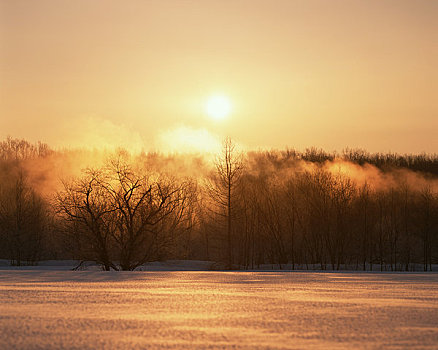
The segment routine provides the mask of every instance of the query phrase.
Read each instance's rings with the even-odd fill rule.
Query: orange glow
[[[273,2],[265,0],[225,2],[221,0],[147,1],[80,0],[76,1],[43,0],[35,2],[0,1],[0,139],[10,135],[60,146],[113,145],[155,150],[162,143],[161,136],[181,127],[196,130],[204,130],[216,140],[229,135],[248,148],[291,146],[300,149],[313,146],[329,150],[360,147],[370,151],[421,152],[436,152],[438,148],[438,99],[436,85],[438,78],[438,48],[436,44],[438,2],[425,0],[413,1],[404,0],[370,1],[317,0],[305,1],[281,0]],[[224,91],[232,100],[232,117],[215,124],[205,118],[204,106],[208,91]]]

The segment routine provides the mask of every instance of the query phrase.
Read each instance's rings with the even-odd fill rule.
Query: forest
[[[163,154],[151,151],[133,154],[123,149],[112,151],[80,149],[53,149],[42,142],[34,143],[9,137],[0,143],[0,259],[7,259],[11,265],[37,265],[40,260],[75,259],[80,263],[90,261],[97,263],[105,270],[134,270],[146,262],[172,259],[209,260],[219,269],[256,269],[269,263],[278,268],[332,270],[397,271],[432,270],[432,265],[438,263],[438,154],[401,155],[393,153],[386,154],[347,149],[341,153],[329,152],[314,148],[298,151],[293,149],[277,150],[241,151],[231,139],[225,138],[221,152],[212,156],[197,154]]]

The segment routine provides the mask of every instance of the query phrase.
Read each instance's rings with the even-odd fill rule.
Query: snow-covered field
[[[438,273],[373,273],[259,272],[162,271],[144,272],[125,272],[30,270],[5,270],[0,271],[0,349],[266,349],[438,349]]]

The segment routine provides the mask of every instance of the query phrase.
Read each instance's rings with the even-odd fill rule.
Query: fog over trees
[[[197,259],[217,262],[216,267],[226,269],[253,269],[269,263],[276,268],[340,269],[408,271],[420,268],[428,272],[438,261],[438,154],[405,155],[391,154],[371,154],[361,150],[346,150],[339,155],[312,148],[301,152],[292,149],[242,152],[229,138],[224,141],[222,152],[213,159],[200,155],[145,153],[133,155],[123,150],[112,152],[65,150],[53,150],[47,145],[8,138],[0,143],[0,257],[15,265],[36,264],[42,259],[73,259],[97,262],[105,270],[133,270],[146,262],[169,259]]]

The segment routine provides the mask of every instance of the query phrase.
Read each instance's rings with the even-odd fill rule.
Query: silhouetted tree
[[[105,270],[113,269],[132,270],[153,258],[159,256],[159,252],[174,239],[175,235],[182,226],[188,230],[191,226],[192,214],[191,210],[195,195],[195,188],[191,182],[180,183],[156,174],[143,175],[136,171],[120,157],[111,161],[101,170],[87,170],[83,178],[70,183],[66,183],[63,191],[57,194],[58,212],[63,216],[68,232],[78,237],[78,248],[81,258],[95,261],[103,266]]]
[[[57,194],[57,211],[61,216],[62,230],[73,243],[72,247],[75,253],[82,260],[89,260],[94,261],[101,265],[108,272],[111,268],[119,270],[112,261],[111,251],[112,239],[115,229],[114,215],[116,207],[107,192],[100,184],[106,180],[107,175],[101,171],[88,169],[82,178],[69,182],[64,182],[64,190]]]
[[[22,173],[15,177],[4,180],[0,186],[0,236],[5,254],[13,265],[34,264],[38,261],[42,253],[43,243],[43,239],[48,229],[48,217],[45,204],[41,197],[30,187]]]
[[[233,254],[232,243],[234,210],[236,199],[236,189],[239,184],[243,170],[243,160],[242,155],[235,150],[235,145],[230,138],[226,138],[223,143],[221,155],[216,158],[215,163],[215,171],[211,176],[207,184],[207,191],[211,199],[217,208],[216,213],[226,218],[227,228],[226,227],[227,255],[227,261],[229,269],[232,265],[233,261]]]

